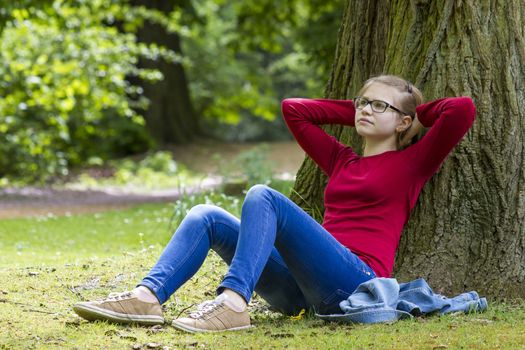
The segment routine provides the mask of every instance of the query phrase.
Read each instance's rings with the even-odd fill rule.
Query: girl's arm
[[[417,119],[421,125],[431,129],[416,144],[408,148],[413,152],[415,162],[417,162],[418,168],[422,175],[428,178],[432,176],[439,168],[447,156],[463,137],[471,127],[475,119],[475,107],[470,97],[456,97],[452,98],[442,98],[421,105],[416,108],[417,115]]]
[[[319,125],[324,124],[338,124],[351,126],[355,126],[355,108],[353,102],[348,100],[313,99],[293,98],[289,98],[282,101],[282,111],[285,122],[299,144],[303,149],[320,167],[327,175],[331,175],[336,160],[341,151],[347,148],[334,137],[326,133]]]

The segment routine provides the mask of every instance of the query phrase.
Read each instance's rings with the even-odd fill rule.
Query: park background
[[[286,1],[218,0],[183,1],[121,0],[108,1],[2,0],[0,8],[0,324],[0,348],[254,348],[277,347],[304,348],[519,348],[525,343],[524,312],[525,281],[525,171],[523,166],[525,129],[525,3],[521,1],[343,1],[295,0]],[[185,213],[196,203],[213,203],[239,215],[245,189],[256,183],[265,183],[287,194],[319,221],[322,217],[322,192],[327,180],[294,143],[280,116],[280,100],[291,96],[351,98],[367,77],[386,72],[410,78],[430,99],[445,96],[471,95],[478,111],[476,124],[423,191],[402,239],[394,275],[402,280],[424,276],[438,292],[453,293],[474,289],[489,297],[490,310],[483,314],[421,318],[389,325],[367,326],[326,324],[309,315],[297,320],[273,314],[257,296],[251,306],[256,328],[242,334],[184,335],[169,327],[146,328],[84,323],[71,312],[71,304],[130,288],[147,272]],[[171,319],[211,294],[226,266],[212,253],[203,270],[166,304],[166,316]],[[360,143],[353,130],[330,125],[326,130],[360,150]]]

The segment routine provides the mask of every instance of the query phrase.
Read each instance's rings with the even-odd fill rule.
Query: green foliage
[[[139,168],[143,168],[143,167],[152,169],[153,171],[167,173],[165,174],[172,175],[177,172],[177,163],[173,160],[172,155],[170,152],[163,151],[159,151],[150,155],[142,160],[141,160],[139,164]]]
[[[221,0],[194,1],[194,9],[199,21],[189,23],[183,42],[183,51],[188,56],[187,65],[191,91],[198,114],[207,118],[206,126],[219,123],[236,124],[234,133],[221,126],[215,130],[209,127],[213,136],[235,140],[271,139],[270,135],[275,129],[275,125],[254,121],[253,115],[271,122],[279,113],[279,103],[282,97],[304,95],[321,96],[335,49],[337,29],[340,21],[335,20],[342,5],[342,0],[328,1],[321,5],[317,0],[298,0],[283,2],[267,1],[255,1],[229,2]],[[319,28],[310,28],[310,20],[319,23]],[[281,122],[278,126],[286,132]]]
[[[274,170],[267,159],[267,156],[269,149],[268,145],[264,144],[262,145],[243,152],[238,155],[234,161],[236,163],[240,165],[246,178],[248,185],[252,186],[256,184],[270,184]]]
[[[295,28],[294,33],[294,40],[301,48],[304,53],[306,62],[305,66],[314,70],[317,78],[323,79],[326,84],[333,62],[336,49],[337,39],[337,35],[341,22],[344,11],[344,6],[349,2],[342,0],[305,0],[301,5],[304,16]]]
[[[0,35],[8,21],[13,19],[12,13],[16,10],[24,9],[27,11],[30,9],[39,8],[43,8],[49,6],[53,0],[0,0]]]
[[[12,19],[5,27],[0,38],[0,132],[0,175],[17,176],[34,180],[57,174],[67,174],[69,167],[83,162],[91,157],[107,158],[116,154],[127,154],[142,151],[151,146],[151,142],[143,127],[144,120],[133,108],[146,106],[147,102],[142,95],[142,89],[129,83],[127,77],[135,75],[149,81],[161,79],[162,75],[156,71],[136,68],[138,57],[162,57],[173,60],[177,58],[171,53],[154,45],[137,44],[134,34],[120,32],[117,28],[107,24],[114,23],[123,14],[135,14],[124,23],[131,23],[148,11],[144,9],[133,12],[124,3],[99,1],[76,1],[71,3],[55,0],[52,5],[44,8],[13,9],[11,13]]]
[[[217,119],[232,124],[237,124],[246,113],[270,120],[275,117],[275,111],[278,105],[272,90],[271,79],[265,72],[264,53],[253,51],[236,52],[234,47],[238,41],[243,39],[236,33],[236,12],[232,3],[221,1],[200,1],[195,3],[195,9],[203,23],[193,23],[183,42],[183,49],[189,58],[187,66],[190,78],[190,87],[198,113],[208,118]]]
[[[137,112],[149,106],[141,87],[131,84],[129,78],[137,76],[150,83],[163,78],[159,71],[137,68],[138,58],[145,57],[149,59],[183,63],[188,72],[191,91],[198,114],[207,118],[206,128],[215,136],[238,140],[270,138],[279,127],[281,135],[289,135],[281,122],[272,122],[279,113],[279,102],[284,96],[301,95],[321,96],[335,46],[339,12],[343,1],[297,0],[285,2],[273,2],[268,0],[235,2],[220,0],[200,0],[192,2],[173,2],[173,10],[168,13],[142,6],[131,6],[129,0],[104,1],[100,0],[17,0],[1,2],[0,16],[0,183],[6,183],[7,178],[20,177],[28,181],[41,180],[56,174],[67,174],[71,167],[95,160],[99,163],[111,157],[140,153],[152,147],[152,142],[144,127],[145,121]],[[184,58],[156,44],[144,45],[136,42],[136,33],[146,21],[153,22],[179,34],[182,39]],[[239,124],[234,132],[228,131],[226,125]],[[218,122],[222,126],[213,131]]]
[[[246,192],[249,188],[257,184],[264,184],[269,186],[284,194],[289,194],[293,187],[295,181],[281,179],[277,177],[273,166],[268,159],[269,148],[267,144],[261,144],[238,154],[231,162],[225,162],[220,155],[215,154],[214,159],[218,165],[218,171],[222,179],[220,190],[229,194],[240,195]]]
[[[79,189],[83,189],[88,188],[93,189],[111,186],[124,187],[138,192],[146,190],[169,188],[178,188],[182,194],[188,186],[193,187],[199,187],[204,177],[203,175],[196,174],[190,171],[182,164],[178,164],[173,158],[171,152],[161,151],[147,154],[141,161],[131,158],[110,161],[105,166],[114,170],[112,176],[103,178],[98,177],[94,177],[86,173],[81,174],[76,182],[69,183],[68,187]],[[97,164],[96,158],[93,162],[93,164],[104,166],[103,164]]]
[[[238,24],[237,28],[239,35],[244,40],[240,40],[238,46],[247,48],[251,50],[263,50],[274,53],[283,53],[283,59],[290,55],[300,54],[306,62],[297,62],[292,68],[299,63],[311,71],[303,73],[307,79],[311,77],[322,82],[316,82],[322,86],[327,80],[330,68],[334,57],[337,39],[337,35],[346,1],[342,0],[292,0],[279,2],[270,0],[247,0],[236,3],[238,18]],[[311,90],[302,92],[313,92]]]
[[[220,155],[214,155],[215,161],[218,162],[220,175],[223,177],[223,183],[243,183],[245,188],[246,189],[256,184],[265,184],[267,185],[271,183],[274,175],[274,171],[272,166],[267,159],[267,156],[269,149],[268,145],[263,144],[239,153],[230,164],[221,160]]]
[[[161,151],[149,155],[138,162],[129,159],[120,161],[115,161],[111,162],[116,170],[114,178],[104,182],[105,185],[112,184],[133,186],[143,188],[182,187],[187,185],[189,174],[185,167],[177,164],[173,159],[171,153]]]

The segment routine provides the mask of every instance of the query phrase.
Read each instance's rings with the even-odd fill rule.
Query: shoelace
[[[215,300],[209,300],[211,301],[206,301],[198,305],[196,310],[190,313],[189,316],[191,318],[197,319],[213,311],[217,308],[222,305],[222,303]]]
[[[122,300],[126,299],[132,296],[132,294],[130,291],[126,291],[124,292],[114,292],[109,294],[106,300],[116,300],[114,301]]]

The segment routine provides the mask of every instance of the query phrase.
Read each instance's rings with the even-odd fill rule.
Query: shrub
[[[151,141],[143,126],[144,119],[135,111],[135,107],[145,107],[147,103],[140,87],[132,85],[126,78],[134,75],[151,82],[162,78],[161,73],[154,70],[138,69],[136,65],[140,56],[174,58],[172,53],[155,46],[136,43],[136,35],[119,31],[114,24],[119,14],[126,14],[128,23],[136,21],[146,9],[135,12],[127,11],[124,2],[86,1],[79,0],[66,3],[56,0],[51,7],[12,10],[13,20],[7,23],[0,37],[0,136],[0,176],[21,177],[30,180],[39,180],[55,174],[67,174],[69,167],[83,162],[90,158],[103,158],[143,151],[151,146]]]

